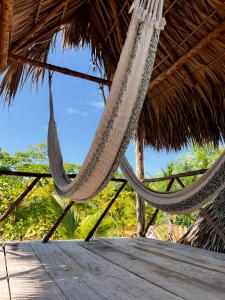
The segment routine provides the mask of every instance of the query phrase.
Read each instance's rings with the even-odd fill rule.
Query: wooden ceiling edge
[[[10,44],[10,37],[12,20],[13,12],[14,1],[12,0],[2,0],[1,7],[1,12],[0,31],[0,71],[2,71],[7,67],[8,55]]]
[[[178,70],[186,63],[187,63],[190,58],[196,54],[210,42],[214,39],[218,37],[224,30],[225,32],[225,19],[223,22],[218,25],[207,35],[197,44],[193,47],[186,53],[182,56],[171,66],[155,78],[150,84],[148,90],[149,91],[158,84],[167,78],[169,75]]]

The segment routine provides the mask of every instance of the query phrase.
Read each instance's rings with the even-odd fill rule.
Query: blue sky
[[[80,79],[56,73],[54,73],[53,80],[53,92],[55,111],[62,151],[65,161],[81,164],[85,158],[104,108],[103,101],[97,84]],[[17,94],[14,103],[9,107],[4,107],[1,100],[0,107],[0,148],[11,153],[26,150],[27,147],[46,141],[48,121],[48,95],[47,76],[45,82],[39,87],[38,92],[35,87],[31,88],[29,82],[24,90]],[[50,63],[87,73],[92,74],[90,62],[90,53],[89,49],[82,49],[62,52],[59,43],[56,49],[49,57]],[[165,167],[169,161],[173,160],[187,149],[177,153],[173,152],[167,153],[166,151],[156,152],[148,148],[145,151],[145,163],[146,177],[153,175],[160,171],[161,167]],[[134,167],[134,148],[131,143],[127,151],[127,157]]]

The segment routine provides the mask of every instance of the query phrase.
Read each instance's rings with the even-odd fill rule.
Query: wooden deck
[[[135,299],[155,299],[159,300],[180,299],[206,300],[225,299],[225,255],[170,243],[146,239],[100,239],[89,242],[73,241],[58,241],[45,244],[40,242],[22,243],[7,243],[0,250],[0,300],[12,300],[16,299],[25,300],[29,299],[54,300],[77,299],[81,300],[116,299],[130,300]]]

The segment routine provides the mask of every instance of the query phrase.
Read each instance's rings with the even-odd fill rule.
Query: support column
[[[144,150],[143,139],[143,135],[139,135],[136,141],[136,147],[135,151],[136,155],[136,176],[137,176],[139,180],[143,181],[144,179]],[[136,198],[136,206],[137,226],[137,236],[139,237],[144,236],[145,232],[145,203],[137,193]]]

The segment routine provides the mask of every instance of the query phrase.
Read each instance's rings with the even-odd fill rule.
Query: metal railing
[[[0,170],[0,176],[12,176],[34,178],[34,180],[28,186],[24,192],[14,201],[0,217],[0,223],[6,219],[14,210],[17,207],[21,204],[24,199],[31,191],[42,178],[51,178],[52,174],[46,173],[24,172]],[[203,174],[208,169],[200,169],[202,170],[191,171],[157,178],[145,179],[144,182],[147,183],[151,183],[169,180],[166,191],[170,191],[174,183],[176,182],[184,189],[184,185],[181,178],[199,175]],[[111,181],[114,182],[121,182],[122,184],[118,190],[116,191],[115,195],[109,203],[103,212],[94,226],[86,237],[85,241],[89,241],[93,236],[99,226],[104,218],[127,184],[127,180],[122,178],[112,178]],[[43,240],[44,243],[48,241],[54,233],[57,228],[75,202],[71,201],[69,203],[58,218]],[[159,210],[155,209],[146,227],[144,232],[144,236],[145,236],[149,228],[154,222]],[[75,178],[77,174],[69,174],[70,178]]]

